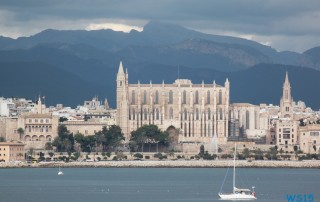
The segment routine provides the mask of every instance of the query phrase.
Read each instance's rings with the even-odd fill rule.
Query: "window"
[[[196,120],[199,120],[199,109],[197,107],[196,112]]]
[[[146,104],[147,102],[147,95],[146,90],[144,90],[143,97],[143,104]]]
[[[219,90],[219,95],[218,104],[222,104],[222,90]]]
[[[172,90],[170,90],[169,95],[169,104],[173,104],[173,94]]]
[[[182,104],[186,104],[186,91],[184,89],[183,94],[183,99]]]
[[[49,123],[49,119],[46,119],[46,123]]]
[[[135,109],[133,109],[132,112],[132,119],[135,120],[135,114],[136,116],[135,112]]]
[[[187,111],[185,107],[184,110],[184,120],[187,120]]]
[[[219,108],[220,120],[223,120],[223,115],[222,108]]]
[[[249,112],[247,109],[246,114],[246,129],[249,129],[250,125],[250,119]]]
[[[158,89],[155,93],[155,104],[159,104],[159,96]]]
[[[134,104],[135,104],[135,91],[133,90],[132,92],[131,103]]]
[[[208,119],[209,121],[211,118],[211,111],[209,107],[208,109],[208,113],[207,111]]]
[[[32,123],[32,119],[29,119],[29,123]]]
[[[174,108],[170,107],[170,111],[169,115],[170,119],[173,119],[173,109]]]
[[[210,91],[208,89],[207,94],[207,104],[210,104]]]
[[[198,91],[196,91],[195,96],[195,104],[199,104],[199,95]]]
[[[157,107],[156,112],[156,120],[159,120],[159,109]]]
[[[144,113],[143,111],[144,115],[144,120],[147,120],[147,109],[144,109]]]

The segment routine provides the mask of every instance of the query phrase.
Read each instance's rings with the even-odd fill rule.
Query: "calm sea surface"
[[[207,201],[219,201],[218,193],[226,175],[227,176],[222,191],[227,192],[231,191],[232,183],[232,168],[226,173],[227,169],[210,168],[64,168],[63,170],[65,175],[61,176],[57,175],[58,170],[53,168],[24,168],[22,169],[0,169],[0,201],[3,202],[21,201],[26,202],[61,202],[65,201],[70,202],[110,201],[119,202],[131,202],[135,201],[139,202],[182,201],[196,202]],[[320,202],[320,169],[243,169],[239,168],[237,171],[237,186],[249,188],[253,185],[256,187],[257,197],[259,202],[287,202],[286,194],[313,194],[316,202]]]

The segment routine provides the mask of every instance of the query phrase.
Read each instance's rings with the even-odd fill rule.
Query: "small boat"
[[[236,178],[235,180],[236,173],[235,175],[235,169],[236,151],[236,144],[235,146],[234,157],[234,161],[233,178],[233,193],[218,193],[218,196],[219,194],[221,200],[256,200],[256,194],[254,190],[255,187],[252,187],[252,190],[248,189],[241,189],[236,187],[235,182]]]
[[[64,175],[63,171],[62,173],[60,166],[59,169],[58,175]]]

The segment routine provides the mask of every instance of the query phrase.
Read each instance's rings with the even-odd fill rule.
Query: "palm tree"
[[[20,129],[19,127],[17,131],[19,134],[19,139],[22,140],[22,136],[24,133],[24,129],[20,127]]]

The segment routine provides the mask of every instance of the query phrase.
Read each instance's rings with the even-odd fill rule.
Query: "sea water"
[[[54,168],[22,168],[18,169],[0,169],[0,202],[16,202],[20,201],[29,202],[88,202],[93,201],[126,202],[145,202],[178,201],[198,202],[205,201],[219,201],[218,193],[221,191],[227,193],[232,191],[232,169],[222,168],[63,168],[64,175],[58,176],[58,169]],[[305,194],[313,196],[315,202],[320,202],[320,169],[276,169],[254,168],[240,168],[236,170],[236,186],[239,188],[250,188],[254,185],[257,196],[259,202],[287,202],[290,195]]]

